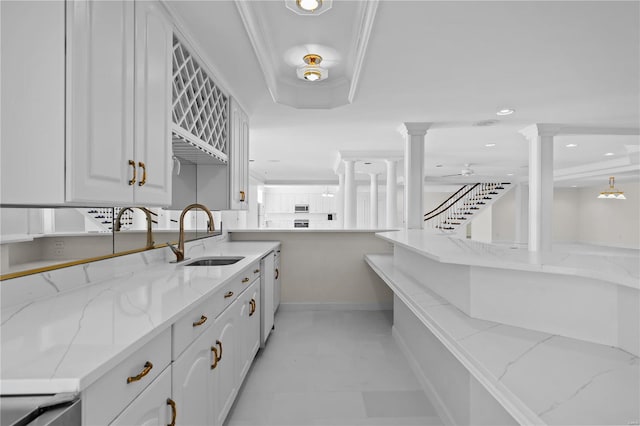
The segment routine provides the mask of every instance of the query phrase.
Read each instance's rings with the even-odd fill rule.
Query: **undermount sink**
[[[243,257],[226,257],[219,256],[213,257],[200,258],[184,264],[184,266],[221,266],[234,264],[245,258]]]

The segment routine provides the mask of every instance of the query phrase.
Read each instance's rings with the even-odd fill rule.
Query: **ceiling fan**
[[[471,164],[467,162],[458,174],[446,175],[440,177],[446,177],[463,176],[468,177],[466,176],[471,176],[475,174],[474,170],[470,168]]]

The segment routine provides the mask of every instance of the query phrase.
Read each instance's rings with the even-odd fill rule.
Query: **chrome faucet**
[[[207,207],[201,204],[195,203],[189,205],[184,208],[180,216],[179,222],[180,226],[179,231],[179,236],[178,247],[176,248],[168,244],[170,248],[176,256],[176,262],[184,261],[184,250],[185,252],[184,243],[184,218],[187,212],[193,209],[197,208],[202,210],[207,214],[209,218],[208,225],[208,232],[215,232],[215,226],[212,213]]]
[[[121,229],[121,218],[125,211],[129,210],[129,211],[133,212],[133,209],[136,208],[142,211],[146,215],[147,223],[147,234],[146,249],[154,248],[154,243],[152,235],[152,224],[151,211],[144,207],[125,207],[120,210],[114,222],[114,232],[119,232]]]

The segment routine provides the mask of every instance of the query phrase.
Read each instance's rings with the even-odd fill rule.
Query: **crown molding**
[[[640,128],[614,127],[605,127],[585,126],[561,124],[548,124],[536,123],[524,128],[519,131],[529,142],[539,136],[543,136],[576,135],[600,135],[623,136],[629,136],[640,135]]]
[[[272,47],[262,25],[259,17],[255,12],[253,2],[240,0],[235,0],[235,3],[256,56],[264,77],[270,94],[275,103],[278,98],[278,86],[275,71],[275,67],[268,53],[272,51]]]
[[[374,20],[379,0],[362,1],[359,5],[355,21],[359,23],[357,29],[353,35],[354,39],[344,57],[353,58],[353,62],[346,76],[337,79],[331,78],[311,85],[307,82],[296,83],[278,76],[276,64],[271,54],[274,50],[271,36],[262,24],[261,15],[257,12],[260,2],[241,0],[234,0],[241,18],[273,101],[277,103],[286,105],[301,109],[309,108],[316,109],[331,109],[351,103],[354,98]]]
[[[354,52],[354,60],[351,75],[352,73],[351,83],[348,94],[348,102],[352,103],[354,100],[366,52],[377,10],[378,4],[378,0],[371,0],[360,2],[361,8],[360,12],[361,16],[360,24],[356,33],[355,44],[352,49]]]

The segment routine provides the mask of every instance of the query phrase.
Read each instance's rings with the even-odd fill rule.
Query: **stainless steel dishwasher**
[[[81,405],[77,394],[69,393],[63,393],[54,395],[38,395],[4,396],[0,397],[0,425],[5,426],[81,426]]]

